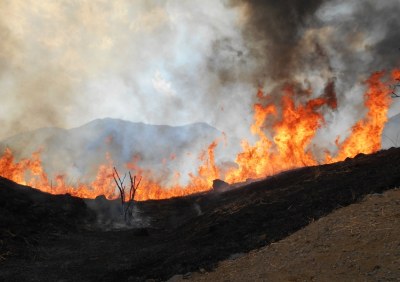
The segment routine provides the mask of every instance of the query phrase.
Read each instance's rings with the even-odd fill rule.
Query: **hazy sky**
[[[400,66],[400,0],[374,0],[330,1],[310,0],[258,1],[234,0],[228,1],[206,0],[135,1],[83,0],[0,0],[0,138],[40,127],[55,126],[66,128],[78,126],[97,118],[111,117],[148,123],[178,125],[201,121],[206,122],[232,135],[246,136],[252,119],[252,107],[258,87],[262,87],[276,97],[280,95],[279,87],[288,82],[298,85],[312,85],[315,97],[320,95],[329,80],[334,80],[339,103],[338,111],[330,116],[330,130],[327,136],[333,136],[351,126],[353,122],[363,115],[362,99],[363,87],[361,83],[371,72]],[[400,112],[399,98],[390,110],[391,115]]]

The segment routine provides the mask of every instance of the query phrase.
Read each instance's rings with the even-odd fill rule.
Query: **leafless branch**
[[[136,192],[137,191],[140,184],[142,178],[140,178],[138,182],[136,176],[132,177],[131,173],[129,171],[130,186],[129,195],[128,193],[128,198],[126,198],[126,187],[124,186],[124,182],[126,177],[126,173],[123,178],[122,180],[114,166],[114,170],[113,177],[115,182],[120,193],[120,195],[121,203],[124,215],[125,222],[129,221],[128,220],[128,216],[130,217],[132,216],[132,212],[134,200]]]
[[[113,177],[115,182],[120,193],[120,197],[122,206],[124,205],[125,201],[125,188],[124,183],[123,185],[126,175],[127,174],[125,174],[123,179],[121,179],[115,167],[114,166],[114,170]]]

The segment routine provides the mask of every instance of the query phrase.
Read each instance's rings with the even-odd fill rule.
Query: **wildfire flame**
[[[368,110],[367,116],[362,120],[358,121],[352,128],[352,131],[350,135],[342,144],[338,144],[339,152],[336,157],[327,156],[327,162],[330,163],[343,160],[348,157],[352,157],[360,153],[373,153],[381,148],[381,137],[387,118],[387,114],[391,99],[390,94],[392,90],[390,89],[389,85],[382,82],[381,79],[385,72],[377,72],[370,77],[366,82],[368,86],[368,90],[365,94],[365,105]],[[392,72],[392,78],[395,80],[400,78],[400,70],[396,70]]]
[[[273,126],[274,134],[273,138],[268,138],[263,129],[264,121],[270,116],[277,117],[278,110],[274,103],[263,106],[257,103],[254,107],[254,123],[251,128],[252,133],[258,135],[259,139],[252,147],[247,141],[242,141],[243,152],[239,153],[236,159],[239,168],[228,172],[226,179],[229,183],[243,181],[249,178],[256,178],[264,175],[271,175],[275,173],[297,167],[312,165],[317,164],[311,153],[307,151],[307,147],[310,143],[315,135],[323,120],[323,115],[316,110],[327,104],[327,100],[320,98],[310,100],[304,105],[295,105],[293,88],[289,87],[284,89],[284,95],[282,101],[282,113],[280,119],[277,120]]]
[[[242,151],[237,156],[235,160],[238,167],[232,168],[223,174],[215,162],[215,150],[221,140],[215,140],[198,156],[201,162],[196,174],[189,174],[190,180],[187,185],[179,185],[181,174],[175,171],[173,184],[169,187],[164,187],[155,179],[153,171],[141,169],[135,158],[131,163],[126,164],[126,168],[133,171],[136,175],[142,177],[141,187],[136,192],[135,200],[162,199],[183,196],[204,191],[210,190],[214,179],[223,177],[227,183],[241,182],[247,179],[265,177],[288,169],[319,164],[310,149],[310,145],[317,132],[324,125],[323,108],[335,110],[337,106],[333,91],[333,83],[329,82],[325,90],[325,94],[322,98],[309,99],[302,103],[295,100],[295,91],[293,87],[288,86],[284,88],[280,107],[273,103],[262,104],[267,98],[260,89],[257,94],[260,102],[254,105],[254,121],[250,131],[259,138],[253,146],[246,140],[242,140]],[[74,196],[85,198],[94,198],[100,195],[104,195],[109,199],[114,199],[118,197],[113,180],[113,162],[111,156],[107,155],[107,163],[99,166],[96,178],[92,183],[67,184],[65,175],[57,175],[54,180],[50,180],[43,168],[40,156],[40,151],[34,153],[30,159],[24,159],[16,161],[10,149],[6,149],[0,160],[0,176],[7,178],[21,184],[30,186],[51,194],[63,194],[68,193]],[[324,162],[329,163],[340,161],[348,157],[353,157],[360,153],[371,153],[381,149],[381,137],[384,126],[387,120],[387,113],[390,105],[391,83],[395,80],[400,80],[400,70],[394,70],[391,74],[391,80],[383,82],[384,72],[378,72],[371,75],[366,82],[365,105],[368,111],[365,117],[354,125],[348,137],[342,142],[336,141],[338,151],[334,156],[327,152]],[[267,122],[272,130],[269,134],[265,129]],[[170,160],[175,159],[175,155],[171,155]]]

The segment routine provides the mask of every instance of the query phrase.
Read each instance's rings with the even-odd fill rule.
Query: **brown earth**
[[[363,204],[350,207],[350,211],[338,209],[361,201],[366,195],[380,193],[400,186],[400,149],[392,149],[369,155],[359,155],[354,158],[334,164],[303,168],[285,172],[251,184],[224,192],[213,192],[160,201],[136,202],[135,224],[122,229],[113,223],[119,208],[118,201],[94,200],[84,200],[66,195],[50,195],[0,178],[0,281],[147,281],[164,281],[176,275],[201,270],[210,273],[220,261],[239,257],[245,253],[249,253],[247,262],[241,263],[249,269],[258,262],[269,261],[274,265],[259,265],[259,269],[266,269],[260,274],[275,280],[324,280],[353,280],[345,273],[363,273],[361,281],[371,278],[384,281],[400,278],[395,269],[398,262],[388,261],[399,248],[398,241],[394,241],[398,214],[395,209],[381,208],[388,196],[372,196],[382,202],[372,210],[364,209]],[[250,252],[267,246],[266,256],[273,256],[274,250],[283,256],[260,260],[255,257],[258,252]],[[322,218],[333,212],[345,214],[344,221]],[[373,219],[379,214],[389,217],[390,223],[379,225]],[[252,276],[253,271],[246,271],[238,280],[265,279]],[[357,260],[358,256],[372,258],[368,263]],[[347,237],[337,232],[354,232],[354,236]],[[318,224],[328,221],[327,230]],[[316,221],[309,228],[295,233]],[[375,262],[373,251],[377,253]],[[317,234],[311,231],[318,228]],[[281,241],[291,235],[287,241]]]
[[[400,189],[395,189],[381,194],[375,194],[369,195],[360,202],[337,210],[331,214],[318,220],[287,238],[263,248],[244,254],[238,254],[230,259],[221,262],[215,270],[210,272],[187,273],[184,280],[180,274],[175,276],[168,281],[281,281],[400,281]]]

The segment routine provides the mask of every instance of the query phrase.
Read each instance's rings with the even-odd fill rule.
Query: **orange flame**
[[[365,95],[365,105],[368,110],[367,116],[355,124],[352,128],[351,134],[349,136],[342,144],[337,143],[339,150],[336,157],[331,157],[328,153],[326,162],[330,163],[343,160],[348,157],[353,157],[360,153],[364,153],[367,154],[375,152],[381,148],[381,137],[387,118],[387,114],[391,101],[390,95],[392,91],[389,86],[381,81],[381,79],[385,72],[377,72],[370,77],[366,82],[368,89]],[[395,79],[399,76],[400,72],[397,70],[392,72],[392,78]]]
[[[93,198],[99,195],[105,195],[108,199],[112,199],[118,197],[113,186],[113,170],[112,161],[108,155],[108,164],[104,165],[100,165],[95,180],[89,184],[78,183],[74,185],[67,184],[66,176],[62,175],[57,175],[54,182],[49,180],[47,175],[43,169],[40,157],[40,152],[33,153],[31,159],[23,159],[16,163],[10,149],[7,148],[0,160],[0,166],[1,176],[9,179],[21,184],[30,186],[51,194],[64,194],[68,193],[74,196],[85,198]],[[29,181],[25,181],[25,179],[29,179]]]
[[[119,196],[114,184],[113,173],[113,161],[107,153],[107,163],[99,166],[95,180],[89,184],[79,183],[75,185],[70,185],[66,183],[66,177],[63,175],[56,175],[54,183],[50,181],[42,166],[40,156],[40,152],[35,152],[30,159],[23,159],[17,162],[15,161],[11,150],[7,148],[0,160],[0,175],[21,184],[30,186],[51,194],[70,194],[73,196],[84,198],[94,198],[100,195],[105,195],[107,199],[114,199]],[[180,174],[177,171],[174,176],[176,184],[171,187],[166,188],[159,184],[159,181],[153,180],[154,175],[151,171],[141,169],[136,163],[137,159],[126,165],[128,169],[134,170],[136,175],[143,178],[140,185],[144,189],[138,189],[134,198],[140,201],[152,199],[164,199],[174,197],[180,197],[204,191],[211,189],[213,180],[218,177],[219,173],[214,160],[214,150],[218,143],[218,139],[209,146],[208,150],[201,153],[199,158],[204,163],[198,167],[198,175],[190,174],[191,182],[185,186],[179,185]],[[29,177],[29,181],[24,181]]]
[[[257,178],[262,176],[271,175],[280,171],[302,166],[313,165],[317,163],[311,154],[307,149],[318,129],[323,121],[323,116],[317,110],[328,103],[325,99],[319,98],[310,100],[304,105],[296,105],[293,99],[294,93],[293,88],[288,87],[283,90],[285,94],[282,99],[282,107],[283,109],[281,117],[273,126],[274,133],[273,138],[268,138],[264,132],[264,122],[269,116],[273,116],[276,120],[278,110],[274,104],[268,104],[264,107],[257,103],[254,108],[254,123],[251,128],[252,133],[258,135],[259,139],[254,146],[250,146],[247,141],[242,141],[243,152],[239,153],[236,159],[239,168],[228,172],[226,179],[229,183],[244,181],[248,178]],[[263,97],[259,93],[258,97]]]
[[[172,184],[168,187],[164,187],[151,170],[142,169],[138,164],[138,159],[134,158],[132,162],[126,165],[127,169],[134,171],[134,174],[143,179],[135,197],[136,200],[161,199],[184,196],[195,193],[210,190],[214,179],[223,178],[230,183],[240,182],[250,178],[260,178],[293,168],[314,165],[318,163],[311,151],[310,145],[319,128],[324,125],[324,118],[322,112],[324,108],[335,110],[337,106],[333,83],[331,80],[327,85],[324,96],[320,98],[311,99],[303,103],[295,100],[295,90],[289,86],[284,88],[280,111],[274,103],[265,103],[269,100],[260,89],[256,95],[261,102],[254,105],[254,122],[250,130],[258,139],[253,146],[246,140],[242,141],[242,151],[237,155],[236,160],[237,167],[229,169],[223,176],[215,161],[215,150],[220,140],[215,140],[198,156],[201,163],[196,173],[189,174],[190,182],[186,185],[180,185],[181,173],[174,172]],[[21,184],[32,186],[42,191],[54,194],[63,194],[68,193],[74,196],[85,198],[94,198],[100,195],[104,195],[109,199],[114,199],[118,197],[113,178],[113,161],[107,153],[107,163],[99,166],[95,180],[88,184],[78,183],[74,185],[68,184],[64,175],[55,176],[54,182],[49,179],[42,166],[39,152],[35,152],[30,159],[23,159],[17,162],[10,149],[6,149],[4,153],[0,158],[0,176],[7,178]],[[325,162],[329,163],[343,160],[348,157],[353,157],[360,153],[373,153],[381,148],[381,136],[387,117],[387,112],[391,101],[390,96],[391,90],[389,86],[394,80],[400,80],[400,70],[395,69],[391,74],[392,81],[382,82],[383,72],[374,73],[366,82],[368,88],[365,94],[365,105],[368,111],[366,117],[354,125],[348,138],[341,143],[338,137],[335,142],[338,147],[338,153],[334,157],[327,152]],[[176,156],[171,154],[170,161],[175,160]]]

